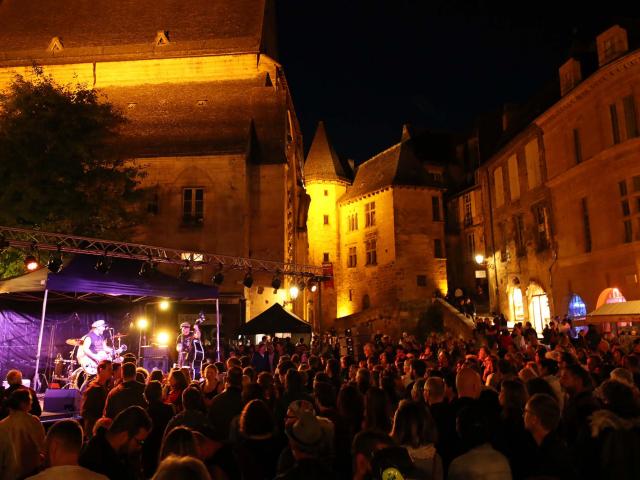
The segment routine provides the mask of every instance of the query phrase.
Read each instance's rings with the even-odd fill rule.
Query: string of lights
[[[37,265],[37,251],[49,251],[54,252],[49,261],[51,267],[59,271],[62,265],[61,259],[62,253],[91,255],[99,257],[95,269],[107,269],[112,258],[134,259],[141,261],[141,275],[158,264],[175,264],[184,268],[209,265],[216,266],[216,272],[213,277],[214,283],[221,284],[224,278],[224,270],[244,270],[250,278],[252,272],[268,272],[276,276],[286,275],[296,278],[308,278],[311,283],[331,278],[324,275],[321,267],[312,265],[288,263],[192,251],[86,237],[61,234],[30,229],[0,226],[0,251],[10,247],[26,250],[25,265],[29,259],[28,269],[33,270],[30,266]],[[245,277],[245,284],[251,282]]]

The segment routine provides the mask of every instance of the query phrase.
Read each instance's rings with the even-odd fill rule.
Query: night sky
[[[557,81],[557,69],[568,57],[576,38],[593,38],[619,18],[612,16],[577,17],[572,15],[553,14],[539,3],[535,14],[519,15],[507,10],[497,2],[462,2],[455,0],[324,1],[308,0],[277,0],[279,59],[285,69],[304,136],[307,151],[318,121],[324,119],[330,136],[339,155],[360,162],[400,140],[401,125],[406,122],[436,130],[465,131],[479,115],[499,108],[504,102],[524,102],[550,82]],[[534,5],[530,2],[513,2],[519,5]]]

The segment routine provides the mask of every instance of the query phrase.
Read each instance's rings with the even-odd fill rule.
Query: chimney
[[[559,68],[560,86],[561,96],[563,96],[570,91],[582,81],[581,65],[579,61],[573,58],[571,58]]]
[[[626,30],[618,25],[613,26],[596,37],[599,66],[600,67],[621,56],[628,51],[628,38]]]
[[[410,139],[411,137],[411,135],[409,129],[409,124],[403,124],[402,130],[401,141],[402,142],[404,142]]]

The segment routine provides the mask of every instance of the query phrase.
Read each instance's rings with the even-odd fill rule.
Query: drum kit
[[[70,338],[65,340],[65,344],[72,347],[67,360],[59,352],[54,361],[54,366],[51,381],[64,384],[63,388],[80,389],[82,386],[92,374],[84,367],[79,365],[78,354],[84,342],[84,338]],[[126,346],[120,346],[121,338],[128,336],[125,334],[117,333],[109,336],[114,346],[117,343],[118,350],[122,351],[126,350]],[[123,357],[117,355],[109,359],[115,363],[122,363]]]

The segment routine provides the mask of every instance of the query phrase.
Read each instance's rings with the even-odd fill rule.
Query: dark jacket
[[[640,417],[623,418],[608,410],[595,411],[590,420],[591,436],[587,442],[580,447],[579,451],[582,456],[577,463],[583,469],[580,473],[582,478],[593,479],[631,480],[640,478]]]
[[[166,427],[165,436],[173,429],[180,426],[204,433],[209,426],[209,421],[207,415],[198,410],[183,410],[183,411],[175,415],[169,422]]]
[[[599,409],[599,405],[597,401],[593,396],[591,391],[584,391],[566,399],[564,405],[564,409],[562,417],[562,430],[567,441],[570,447],[574,445],[579,435],[588,435],[588,427],[589,429],[588,419],[594,412]]]
[[[79,459],[79,465],[106,476],[111,480],[131,480],[136,479],[135,470],[130,468],[125,459],[115,452],[107,440],[104,431],[100,431],[97,435],[90,440],[81,453]]]
[[[336,478],[330,467],[324,462],[318,459],[302,459],[295,464],[291,469],[275,477],[275,480],[325,480],[331,478]]]
[[[158,458],[161,447],[163,436],[167,425],[174,415],[174,411],[172,406],[159,402],[154,402],[148,406],[147,411],[152,421],[152,428],[143,446],[142,453],[142,457],[143,469],[146,475],[150,478],[156,470],[158,463]]]
[[[226,440],[229,438],[229,429],[232,419],[241,413],[243,405],[241,395],[241,389],[236,387],[228,387],[225,391],[216,396],[213,400],[208,413],[209,424],[214,430],[217,439]]]
[[[144,393],[145,385],[136,381],[128,381],[119,385],[111,390],[108,395],[105,407],[104,416],[113,419],[122,411],[131,406],[140,406],[145,409],[149,406],[144,398]]]
[[[40,417],[42,413],[41,407],[35,391],[31,388],[20,385],[10,385],[4,392],[4,397],[5,401],[8,400],[9,396],[16,390],[21,388],[29,391],[31,399],[31,409],[28,413],[35,416]],[[9,414],[9,410],[7,408],[4,415],[0,415],[0,419]]]
[[[550,433],[545,437],[540,446],[534,450],[530,461],[525,471],[524,478],[535,477],[552,478],[562,480],[576,480],[579,478],[576,470],[574,469],[567,446],[556,431]]]

